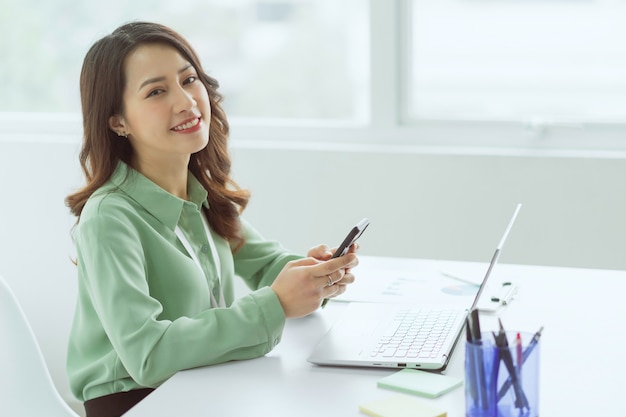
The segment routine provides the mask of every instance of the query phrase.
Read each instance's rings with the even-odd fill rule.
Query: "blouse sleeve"
[[[244,220],[242,220],[246,242],[242,248],[234,254],[235,270],[236,274],[243,278],[250,289],[255,290],[262,288],[271,284],[278,274],[289,261],[302,258],[302,256],[291,253],[278,243],[278,242],[264,239],[257,230]]]

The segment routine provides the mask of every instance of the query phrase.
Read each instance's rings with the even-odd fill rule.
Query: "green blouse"
[[[83,209],[75,234],[78,267],[78,297],[68,348],[67,369],[72,392],[81,401],[140,387],[156,387],[179,370],[237,360],[259,357],[270,351],[279,343],[285,321],[284,313],[276,295],[269,286],[286,263],[301,256],[289,253],[276,242],[266,240],[243,220],[246,244],[234,255],[228,242],[212,232],[221,270],[221,284],[227,308],[211,308],[210,294],[217,282],[216,269],[201,218],[201,205],[208,205],[206,191],[190,172],[188,184],[189,202],[173,196],[124,163],[120,163],[110,181],[93,194]],[[174,233],[178,224],[202,264],[203,273]],[[238,275],[253,292],[234,301],[233,278]]]

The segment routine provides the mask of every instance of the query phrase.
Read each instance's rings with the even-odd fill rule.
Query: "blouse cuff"
[[[269,287],[264,287],[251,294],[258,306],[263,316],[267,334],[269,337],[268,342],[270,345],[268,351],[272,349],[280,342],[286,319],[284,311],[276,293]]]

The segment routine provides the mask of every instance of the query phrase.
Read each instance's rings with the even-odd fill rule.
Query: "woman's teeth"
[[[200,120],[201,119],[197,118],[187,123],[174,127],[173,130],[178,131],[188,129],[198,124]]]

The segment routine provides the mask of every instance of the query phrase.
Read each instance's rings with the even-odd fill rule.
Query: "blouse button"
[[[202,245],[201,250],[203,253],[208,253],[208,249],[209,249],[207,244],[203,244],[205,245]]]

